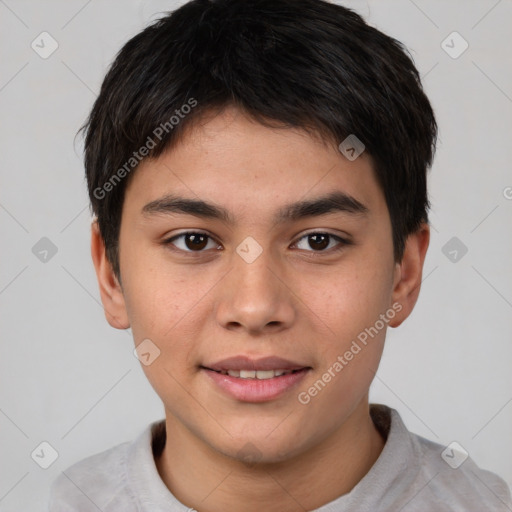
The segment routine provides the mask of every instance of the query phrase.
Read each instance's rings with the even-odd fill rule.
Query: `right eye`
[[[189,231],[191,232],[185,232],[167,239],[163,243],[167,246],[173,246],[181,251],[190,253],[193,252],[204,252],[204,249],[219,248],[219,244],[214,241],[209,235],[203,232]],[[210,242],[210,247],[207,246]]]

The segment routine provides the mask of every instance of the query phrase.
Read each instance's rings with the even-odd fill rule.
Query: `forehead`
[[[334,195],[346,197],[345,205],[349,211],[356,203],[364,207],[351,209],[362,213],[365,208],[371,213],[386,210],[384,198],[376,180],[371,158],[364,153],[353,161],[349,161],[336,147],[299,129],[285,128],[270,128],[250,119],[235,109],[229,109],[203,123],[195,123],[175,145],[161,154],[158,158],[144,160],[134,174],[128,185],[125,196],[125,206],[138,209],[141,214],[158,209],[156,203],[172,196],[218,205],[225,221],[234,222],[236,217],[242,216],[275,222],[279,216],[291,218],[284,210],[293,203]]]

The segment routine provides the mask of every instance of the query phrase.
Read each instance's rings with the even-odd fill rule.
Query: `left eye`
[[[169,239],[164,243],[174,245],[179,249],[188,252],[202,252],[204,249],[217,248],[220,246],[208,235],[200,232],[186,232]]]
[[[333,246],[340,245],[348,244],[348,242],[344,240],[340,237],[329,233],[316,232],[314,233],[310,233],[302,237],[296,245],[299,249],[310,250],[305,247],[299,247],[301,241],[306,240],[306,243],[316,252],[322,252],[332,248]],[[333,240],[339,243],[332,245]]]

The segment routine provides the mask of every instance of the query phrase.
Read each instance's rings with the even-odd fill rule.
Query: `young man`
[[[453,511],[512,510],[509,491],[504,481],[452,450],[443,458],[444,447],[410,433],[395,410],[368,403],[368,390],[379,364],[387,327],[398,327],[411,313],[418,297],[429,236],[426,172],[432,161],[437,129],[432,109],[421,87],[417,71],[400,44],[367,24],[351,10],[318,0],[194,0],[144,30],[124,46],[108,73],[86,126],[85,164],[92,206],[97,218],[92,225],[92,254],[108,323],[119,330],[131,327],[142,368],[165,406],[165,420],[151,425],[135,440],[84,460],[65,471],[53,486],[50,511],[297,511]]]

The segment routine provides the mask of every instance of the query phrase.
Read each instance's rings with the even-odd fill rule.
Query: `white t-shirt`
[[[464,457],[462,453],[425,439],[408,431],[396,410],[380,405],[371,405],[370,410],[373,421],[386,440],[384,448],[376,462],[365,476],[350,492],[319,508],[313,512],[455,512],[512,512],[512,501],[509,488],[503,480],[495,474],[481,469],[468,457],[460,464]],[[150,424],[134,442],[128,442],[80,461],[63,472],[56,480],[51,488],[50,512],[187,512],[193,510],[177,500],[160,478],[153,456],[153,448],[165,444],[164,420]]]

